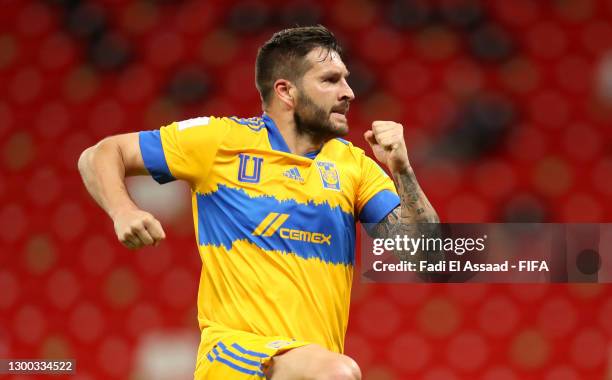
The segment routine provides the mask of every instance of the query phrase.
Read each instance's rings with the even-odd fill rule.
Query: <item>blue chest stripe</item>
[[[319,259],[323,262],[348,265],[354,263],[355,222],[352,214],[344,212],[338,207],[331,207],[327,203],[317,204],[313,202],[302,204],[292,200],[279,201],[272,196],[251,197],[243,190],[220,185],[217,191],[209,194],[197,194],[198,220],[198,240],[200,245],[224,246],[228,250],[236,240],[246,240],[268,251],[278,251],[289,254],[294,254],[305,259]]]

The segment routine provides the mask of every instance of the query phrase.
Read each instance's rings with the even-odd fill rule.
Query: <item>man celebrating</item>
[[[401,124],[376,120],[365,136],[377,159],[388,166],[396,185],[362,150],[339,138],[348,133],[347,112],[354,95],[346,80],[348,72],[340,56],[341,51],[333,34],[322,26],[287,29],[274,34],[259,50],[256,63],[256,84],[262,99],[264,115],[247,119],[232,117],[200,117],[172,124],[157,130],[109,137],[84,152],[79,161],[79,168],[88,191],[113,220],[118,239],[127,247],[133,249],[158,243],[166,237],[161,225],[151,214],[138,208],[129,197],[124,182],[125,175],[151,174],[160,184],[180,178],[191,184],[196,238],[203,265],[198,296],[198,315],[201,337],[195,374],[195,379],[360,379],[358,364],[342,353],[347,325],[354,260],[356,220],[374,225],[370,232],[389,236],[402,231],[401,224],[438,222],[437,215],[418,185],[409,162]]]

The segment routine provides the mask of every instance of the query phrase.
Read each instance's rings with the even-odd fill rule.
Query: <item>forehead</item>
[[[344,74],[349,73],[339,54],[335,51],[319,47],[316,47],[309,52],[306,56],[306,60],[309,64],[308,72],[317,73],[328,71],[339,71]]]

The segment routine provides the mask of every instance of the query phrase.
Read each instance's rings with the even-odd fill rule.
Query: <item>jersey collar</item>
[[[275,150],[287,153],[291,153],[289,148],[282,135],[276,126],[274,121],[265,112],[262,116],[262,119],[268,132],[269,140],[271,146],[273,150]],[[310,159],[315,159],[320,150],[316,150],[318,151],[308,152],[303,156]]]

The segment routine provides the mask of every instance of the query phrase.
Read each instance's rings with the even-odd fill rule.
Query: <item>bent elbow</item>
[[[90,147],[89,147],[83,151],[79,157],[77,164],[78,169],[82,176],[84,173],[87,169],[89,165],[90,157],[93,151],[94,147],[94,146]]]
[[[440,223],[440,220],[438,214],[437,214],[434,209],[431,214],[428,219],[429,219],[428,223],[436,223],[436,224]]]
[[[108,145],[108,138],[105,138],[97,143],[97,144],[89,147],[84,150],[79,157],[77,164],[78,169],[82,176],[86,173],[91,166],[92,161],[95,155],[99,150],[104,149],[104,146]]]

